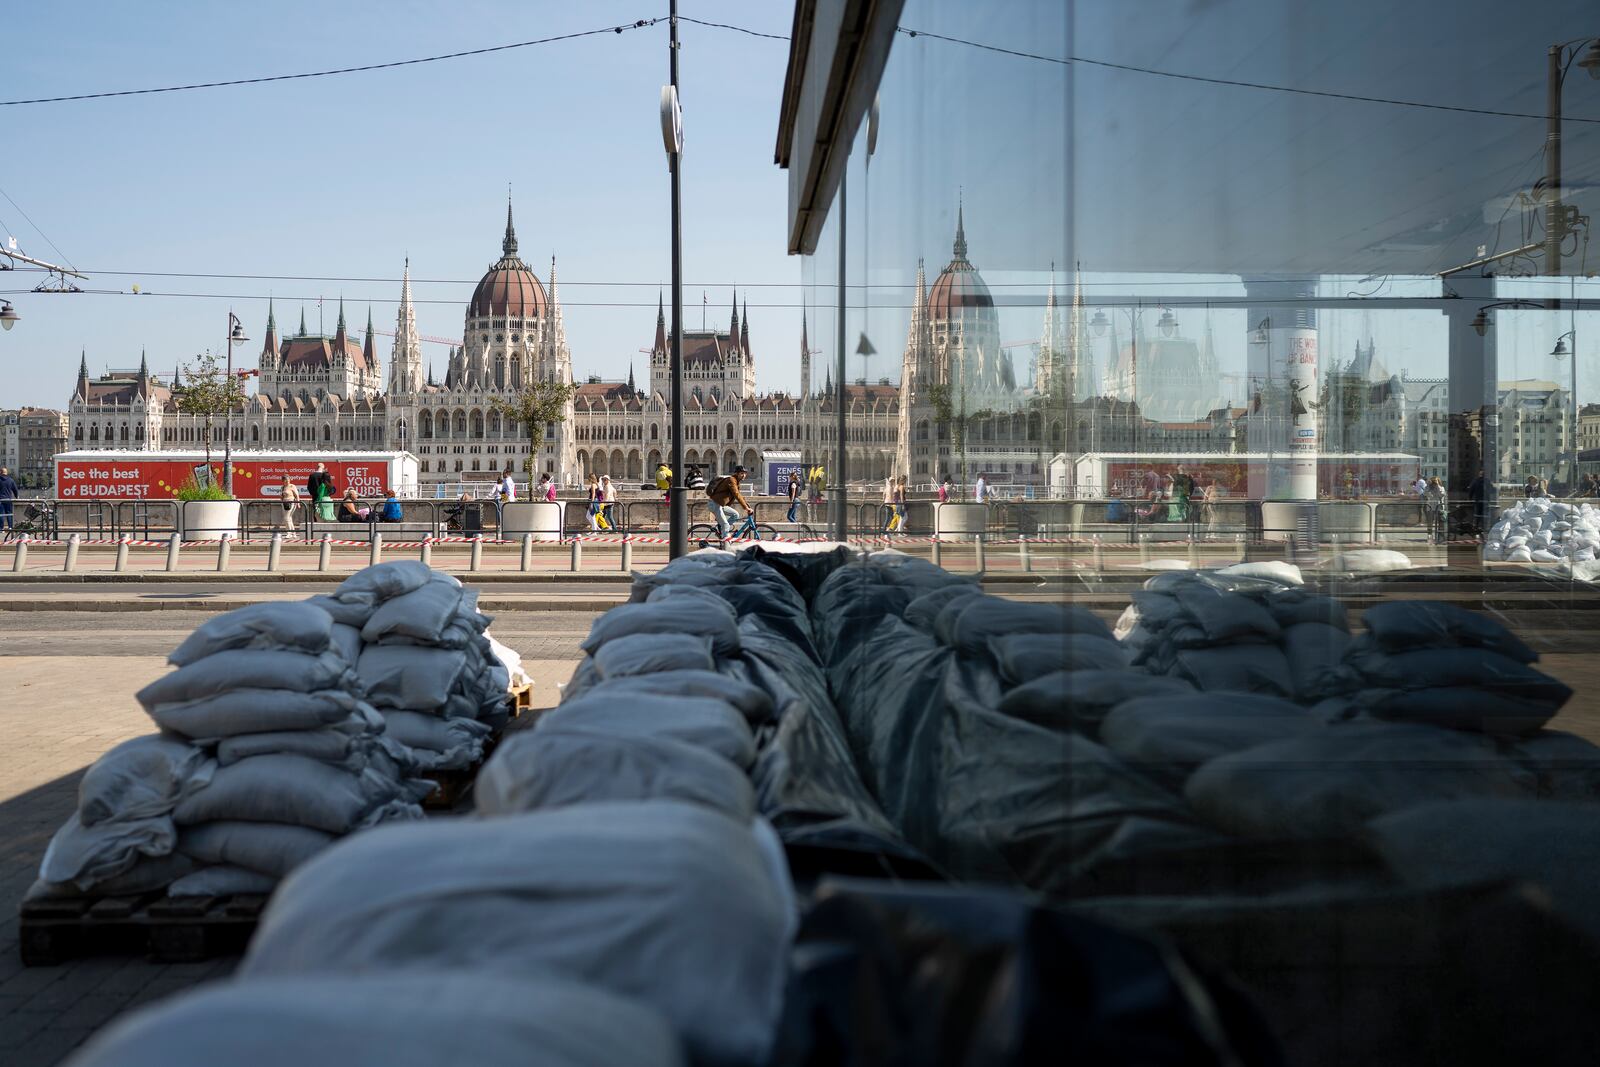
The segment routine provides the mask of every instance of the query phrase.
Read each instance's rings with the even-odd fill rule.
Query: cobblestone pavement
[[[211,613],[197,611],[180,613],[0,612],[0,775],[0,1066],[50,1067],[106,1022],[127,1010],[232,972],[236,956],[191,964],[154,964],[142,958],[114,957],[89,958],[51,967],[24,968],[19,959],[17,910],[51,836],[73,809],[82,769],[115,744],[154,729],[131,695],[165,670],[164,655]],[[523,655],[536,680],[535,704],[554,705],[557,682],[565,682],[580,655],[577,646],[596,616],[593,612],[504,613],[491,629],[497,638]]]

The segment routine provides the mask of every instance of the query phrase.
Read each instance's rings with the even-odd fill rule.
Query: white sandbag
[[[666,737],[622,737],[570,725],[519,732],[502,743],[480,771],[474,787],[475,810],[482,815],[502,815],[597,801],[677,800],[704,805],[745,823],[755,815],[754,792],[748,777],[725,758],[696,745]]]
[[[445,630],[454,620],[462,599],[462,587],[447,575],[439,574],[419,588],[384,601],[374,612],[362,629],[363,641],[374,644],[387,636],[418,644],[437,643]]]
[[[1458,731],[1400,724],[1353,722],[1217,758],[1201,766],[1185,783],[1184,794],[1198,814],[1222,830],[1246,836],[1272,838],[1335,836],[1357,832],[1371,818],[1437,800],[1495,797],[1524,799],[1538,792],[1537,775],[1499,753],[1488,739]]]
[[[1505,562],[1532,562],[1531,550],[1524,544],[1514,546],[1508,545],[1503,557]]]
[[[1118,669],[1126,665],[1127,659],[1123,646],[1113,639],[1085,634],[1005,634],[990,639],[989,653],[1001,676],[1012,685],[1022,684],[1059,670],[1074,671],[1081,670]]]
[[[186,790],[197,788],[209,780],[217,765],[198,747],[171,737],[157,734],[133,738],[110,749],[88,768],[78,786],[78,819],[87,828],[109,820],[131,821],[170,814]]]
[[[168,897],[215,897],[246,894],[270,894],[280,880],[276,877],[236,866],[223,864],[204,867],[174,881],[167,888]]]
[[[197,627],[168,657],[169,664],[181,667],[221,651],[242,648],[264,648],[288,650],[316,654],[328,649],[333,621],[326,611],[305,602],[266,602],[251,605],[219,615]]]
[[[1353,640],[1347,631],[1318,622],[1304,622],[1287,627],[1283,633],[1282,646],[1293,682],[1293,696],[1302,702],[1314,702],[1346,691],[1352,687],[1350,674],[1343,669],[1343,659]]]
[[[405,645],[368,646],[363,652],[357,666],[356,675],[369,700],[378,707],[392,707],[410,710],[432,710],[443,706],[460,679],[467,662],[467,654],[461,649],[430,648]]]
[[[1226,753],[1242,751],[1258,745],[1323,729],[1323,724],[1299,706],[1278,698],[1246,693],[1214,693],[1180,697],[1164,696],[1142,697],[1120,704],[1106,716],[1100,728],[1100,740],[1114,753],[1158,781],[1175,787],[1180,785],[1196,767]]]
[[[1394,550],[1380,549],[1357,549],[1345,551],[1334,557],[1330,565],[1333,570],[1354,573],[1384,573],[1412,569],[1413,563],[1405,554]]]
[[[771,1051],[788,971],[790,917],[749,827],[700,805],[657,801],[578,805],[513,816],[379,829],[351,837],[304,867],[277,889],[239,971],[246,978],[388,973],[405,968],[463,968],[482,975],[564,975],[655,1006],[676,1028],[697,1063],[720,1065],[765,1063]]]
[[[214,983],[124,1015],[98,1033],[68,1061],[68,1067],[286,1067],[442,1067],[617,1067],[684,1067],[679,1040],[659,1013],[643,1005],[557,976],[519,978],[432,969],[407,973],[360,977],[263,979]]]
[[[77,812],[73,812],[53,836],[41,861],[39,878],[48,883],[69,883],[81,889],[86,889],[128,871],[144,856],[159,857],[172,853],[177,835],[172,817],[164,815],[135,819],[110,819],[88,828],[82,824]]]
[[[177,850],[187,856],[204,864],[238,866],[279,878],[283,877],[336,840],[333,834],[307,827],[275,823],[222,821],[185,827],[178,836]]]
[[[599,617],[580,646],[582,651],[592,654],[617,638],[639,634],[694,635],[709,638],[716,657],[726,657],[738,653],[741,647],[736,622],[728,615],[714,610],[701,610],[669,600],[625,605],[611,609]]]
[[[237,688],[193,701],[158,705],[146,710],[161,729],[194,739],[212,739],[240,734],[292,730],[311,730],[338,725],[348,731],[352,725],[366,725],[366,729],[381,728],[381,721],[374,726],[371,709],[342,689],[325,689],[308,693],[285,689]]]
[[[651,674],[679,670],[714,670],[716,665],[708,638],[691,633],[634,633],[609,640],[593,653],[594,663],[602,679]]]
[[[1220,575],[1232,577],[1243,577],[1268,580],[1286,586],[1298,587],[1305,583],[1299,567],[1288,562],[1273,560],[1241,563],[1221,568],[1214,572]]]
[[[583,693],[595,692],[608,698],[626,700],[635,694],[649,695],[712,698],[729,703],[741,712],[752,727],[773,721],[775,714],[773,699],[765,690],[742,679],[713,671],[680,669],[656,674],[608,678],[587,687],[579,687]],[[568,692],[575,697],[579,693],[569,686]],[[730,669],[731,665],[724,663],[722,668]]]
[[[173,812],[174,821],[182,827],[217,821],[275,822],[318,829],[335,834],[345,834],[359,827],[378,812],[392,818],[395,813],[384,809],[403,795],[401,785],[395,779],[373,773],[354,774],[315,760],[293,755],[275,754],[256,756],[217,770],[210,782],[186,796]]]
[[[272,649],[237,649],[216,653],[162,676],[139,691],[135,696],[148,712],[162,705],[187,702],[242,688],[252,688],[309,692],[340,687],[345,684],[349,666],[339,654],[327,651],[315,655]]]
[[[1285,697],[1293,696],[1294,685],[1286,656],[1277,646],[1240,644],[1239,645],[1181,649],[1174,654],[1172,673],[1191,681],[1199,689],[1206,691],[1256,692]]]
[[[695,745],[724,757],[740,768],[747,768],[754,762],[755,748],[753,734],[743,715],[724,701],[704,698],[632,695],[613,700],[595,689],[569,700],[539,718],[535,731],[566,726],[624,737],[667,737]]]
[[[519,653],[500,642],[485,630],[483,637],[489,642],[489,652],[505,668],[508,678],[508,684],[512,686],[525,686],[533,684],[533,679],[524,668],[522,659]]]

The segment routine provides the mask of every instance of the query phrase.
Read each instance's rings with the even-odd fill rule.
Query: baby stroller
[[[56,525],[56,514],[54,506],[47,501],[41,500],[25,504],[11,527],[3,533],[5,541],[27,539],[49,538],[53,536]]]

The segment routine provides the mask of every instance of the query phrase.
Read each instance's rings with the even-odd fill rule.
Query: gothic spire
[[[405,393],[415,391],[419,384],[421,355],[420,340],[417,330],[409,277],[409,257],[407,257],[403,271],[401,301],[397,313],[396,327],[391,358],[391,392]],[[431,385],[432,368],[430,364],[429,372]]]
[[[628,388],[630,393],[637,393],[635,382],[634,370],[632,361],[630,359],[630,367],[628,379]]]
[[[517,255],[518,245],[514,230],[511,198],[508,188],[507,221],[505,235],[502,243],[503,255],[509,258]]]
[[[741,350],[748,356],[750,348],[749,333],[748,299],[746,298],[744,305],[744,316],[741,322],[740,343]]]
[[[802,326],[800,364],[801,369],[799,399],[804,400],[810,395],[810,355],[806,317],[803,310],[802,315]]]
[[[658,314],[654,347],[653,351],[664,354],[667,350],[666,323],[664,312],[664,302],[662,294],[658,293]]]
[[[564,345],[564,319],[559,297],[559,292],[557,278],[556,257],[553,252],[551,261],[549,303],[550,301],[550,315],[554,329],[549,336],[555,345],[559,346]]]
[[[299,330],[297,336],[302,337],[308,336],[307,335],[305,316],[305,310],[302,303]]]
[[[369,304],[367,324],[363,345],[363,357],[369,372],[376,373],[378,366],[378,360],[376,355],[373,324],[370,304]]]
[[[967,256],[967,243],[964,231],[964,206],[960,198],[958,198],[958,221],[953,249],[955,260],[965,260]]]
[[[739,320],[737,292],[735,287],[733,293],[732,310],[729,339],[731,344],[737,344],[739,335]]]
[[[341,334],[345,332],[346,328],[344,305],[342,294],[339,301],[339,310],[336,331]]]
[[[75,394],[76,397],[87,400],[88,396],[88,386],[89,378],[86,360],[86,349],[81,349],[80,356],[80,366]]]

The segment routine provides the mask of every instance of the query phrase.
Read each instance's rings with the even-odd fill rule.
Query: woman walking
[[[598,530],[601,502],[601,494],[598,477],[591,473],[586,476],[585,483],[587,498],[586,520],[589,531],[594,532]]]
[[[602,475],[600,480],[601,484],[601,507],[604,524],[607,528],[615,530],[618,526],[616,511],[617,494],[614,484],[608,475]]]

